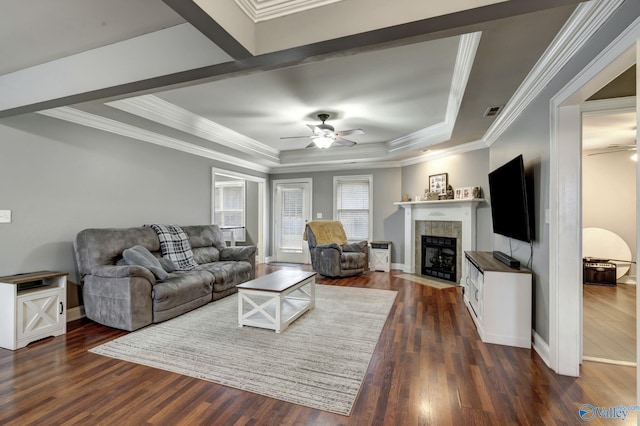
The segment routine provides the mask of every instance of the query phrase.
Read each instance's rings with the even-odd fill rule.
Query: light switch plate
[[[0,223],[11,223],[11,210],[0,210]]]
[[[322,219],[323,215],[321,212],[317,212],[317,219]]]

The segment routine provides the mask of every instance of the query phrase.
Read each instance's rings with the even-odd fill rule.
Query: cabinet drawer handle
[[[63,302],[60,302],[59,305],[60,305],[60,309],[59,314],[62,315],[64,311],[64,307]]]
[[[477,288],[475,291],[475,300],[478,301],[479,301],[478,296],[479,291]]]

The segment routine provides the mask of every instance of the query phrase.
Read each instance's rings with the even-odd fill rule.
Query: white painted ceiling
[[[624,112],[607,112],[595,114],[585,114],[583,117],[583,150],[606,150],[611,145],[636,145],[636,115],[635,111],[626,111]]]
[[[290,59],[290,52],[306,52],[307,46],[276,53],[274,62],[265,54],[264,65],[243,69],[246,59],[261,64],[262,56],[225,62],[217,57],[209,63],[226,67],[223,72],[211,74],[208,68],[183,71],[178,68],[174,74],[104,90],[69,96],[52,102],[56,108],[43,114],[150,142],[162,141],[163,146],[182,147],[188,152],[241,165],[256,163],[256,170],[281,172],[310,169],[324,163],[332,167],[342,164],[381,165],[423,156],[423,150],[477,145],[496,118],[482,116],[487,107],[506,104],[574,10],[572,4],[498,19],[486,19],[461,27],[452,26],[413,37],[346,49],[335,49],[301,59]],[[177,1],[143,0],[58,0],[54,2],[40,0],[36,6],[31,2],[4,2],[0,7],[0,85],[9,72],[19,76],[36,65],[129,40],[140,35],[163,32],[180,24],[193,25],[208,36],[213,23],[179,15],[168,5]],[[316,124],[319,111],[332,114],[328,122],[338,130],[362,128],[366,134],[350,137],[357,145],[351,148],[331,148],[319,155],[319,149],[306,149],[308,138],[281,140],[281,137],[311,134],[307,124]],[[212,49],[189,44],[183,48],[192,55],[210,58]],[[286,18],[301,17],[310,12],[294,7]],[[353,16],[335,16],[335,25],[347,24]],[[37,107],[15,105],[17,113],[37,111]],[[176,56],[168,50],[162,60],[171,63]],[[271,2],[247,0],[255,6]],[[342,8],[357,0],[341,0]],[[501,16],[499,6],[494,5],[493,14]],[[539,32],[540,21],[545,23],[545,32]],[[277,26],[278,19],[269,19],[270,25]],[[480,0],[478,4],[497,3],[489,0]],[[211,47],[223,46],[210,40]],[[235,0],[224,0],[226,7]],[[456,0],[457,8],[465,2]]]

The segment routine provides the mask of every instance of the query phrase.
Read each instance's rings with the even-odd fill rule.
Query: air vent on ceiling
[[[499,114],[503,107],[504,106],[494,106],[488,108],[483,115],[485,117],[491,117],[495,116]]]

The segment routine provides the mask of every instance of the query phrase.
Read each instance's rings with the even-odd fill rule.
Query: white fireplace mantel
[[[463,251],[475,250],[476,246],[476,212],[477,206],[486,200],[475,197],[474,199],[463,199],[409,202],[397,202],[393,204],[405,208],[404,225],[404,272],[409,273],[415,273],[415,221],[457,221],[462,223],[462,239],[461,246]]]

